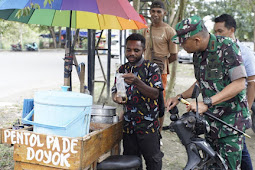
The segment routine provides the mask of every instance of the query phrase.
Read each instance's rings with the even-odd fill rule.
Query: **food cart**
[[[91,122],[90,127],[90,133],[82,137],[66,137],[54,135],[49,135],[32,132],[32,126],[23,128],[23,129],[14,130],[11,128],[0,128],[0,144],[14,144],[14,151],[13,156],[15,163],[15,169],[34,169],[32,170],[41,169],[49,170],[58,169],[96,169],[97,162],[104,160],[107,156],[119,154],[120,148],[120,142],[122,138],[122,121],[114,124],[107,124],[95,123]]]

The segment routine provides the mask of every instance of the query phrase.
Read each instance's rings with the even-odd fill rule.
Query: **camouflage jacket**
[[[237,79],[242,77],[246,77],[245,69],[242,63],[241,53],[237,44],[233,42],[231,38],[222,37],[211,34],[209,43],[206,51],[194,53],[193,60],[194,64],[195,76],[200,85],[201,91],[203,97],[210,97],[218,93],[224,89],[228,85],[233,81]],[[239,93],[239,94],[232,98],[224,102],[218,104],[210,108],[209,111],[213,113],[217,117],[229,124],[243,131],[248,128],[249,120],[249,115],[247,106],[246,91],[244,90]],[[211,127],[211,130],[210,134],[212,138],[219,138],[227,136],[233,134],[238,133],[224,125],[207,117],[206,118]]]

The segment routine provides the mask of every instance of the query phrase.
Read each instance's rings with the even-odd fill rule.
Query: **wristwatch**
[[[182,100],[180,99],[184,99],[183,98],[182,94],[179,94],[176,96],[179,102],[180,101]]]
[[[212,101],[210,97],[206,97],[204,98],[203,99],[203,103],[208,106],[209,109],[212,105]]]

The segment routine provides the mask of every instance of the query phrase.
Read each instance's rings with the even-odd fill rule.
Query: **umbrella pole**
[[[71,31],[72,15],[72,9],[70,12],[70,22],[69,27],[66,27],[66,43],[65,54],[64,75],[64,85],[66,86],[70,86],[69,91],[72,91],[72,82],[71,77],[73,61],[73,52],[71,46],[72,48],[71,37]]]
[[[119,56],[120,60],[120,64],[122,64],[122,32],[123,34],[122,30],[120,30],[119,35],[119,40],[120,44],[119,42],[120,46],[119,49],[120,47],[120,58]]]
[[[88,88],[92,96],[94,93],[94,85],[95,69],[95,30],[88,29]]]
[[[80,68],[76,57],[74,48],[78,39],[79,39],[79,29],[76,29],[75,36],[74,36],[71,48],[71,51],[74,53],[72,53],[74,65],[76,69],[79,79],[80,80],[81,80],[80,77]]]
[[[107,65],[107,98],[111,97],[110,96],[110,81],[111,65],[111,31],[109,28],[108,33],[108,50]]]
[[[84,83],[85,79],[85,64],[83,63],[81,63],[81,67],[79,66],[75,53],[73,53],[73,60],[78,76],[80,83],[80,93],[85,93]],[[71,48],[71,51],[75,52],[73,51],[75,51],[74,48],[76,44],[76,43],[79,39],[79,29],[76,29],[75,36],[74,36]]]
[[[64,67],[64,85],[66,86],[70,86],[69,91],[72,91],[71,77],[73,61],[73,56],[72,58],[70,43],[71,45],[71,39],[70,41],[71,37],[70,34],[71,28],[68,28],[67,26],[66,30],[67,34],[66,35],[66,46],[65,50]]]

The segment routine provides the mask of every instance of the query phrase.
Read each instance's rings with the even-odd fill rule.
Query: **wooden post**
[[[80,79],[80,93],[84,93],[85,91],[84,85],[85,73],[85,64],[83,63],[81,63],[81,68],[79,77]]]

